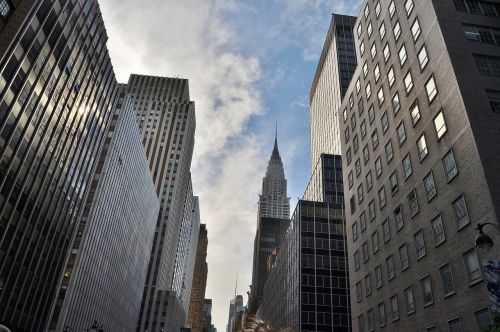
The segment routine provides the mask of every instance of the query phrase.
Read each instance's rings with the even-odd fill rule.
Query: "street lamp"
[[[478,223],[476,229],[478,232],[478,234],[475,239],[475,246],[480,249],[485,250],[490,250],[493,246],[493,241],[491,237],[483,232],[483,230],[484,226],[489,225],[493,226],[499,233],[500,231],[498,225],[491,223]]]

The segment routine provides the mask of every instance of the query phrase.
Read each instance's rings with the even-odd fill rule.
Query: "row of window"
[[[470,14],[480,15],[494,17],[500,17],[500,4],[488,1],[476,0],[454,0],[454,5],[458,11]]]

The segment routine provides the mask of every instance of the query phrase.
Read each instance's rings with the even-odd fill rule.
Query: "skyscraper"
[[[262,294],[265,281],[268,273],[267,262],[269,257],[273,251],[278,247],[282,237],[289,223],[289,197],[287,197],[287,182],[278,148],[277,137],[275,137],[274,146],[263,181],[262,188],[262,193],[259,197],[256,235],[254,242],[254,249],[252,279],[249,302],[249,311],[254,314],[256,313],[262,300]]]
[[[347,206],[346,210],[353,323],[354,330],[383,328],[388,331],[403,331],[417,328],[429,331],[477,331],[490,323],[488,308],[490,304],[481,264],[485,260],[500,261],[499,237],[492,226],[486,226],[484,230],[493,238],[495,245],[489,253],[475,250],[476,225],[486,223],[499,224],[500,198],[498,170],[500,166],[500,156],[499,75],[500,53],[495,35],[500,26],[500,6],[498,2],[473,0],[415,1],[382,1],[363,1],[355,32],[360,65],[356,71],[342,103],[341,127]]]
[[[234,332],[238,331],[237,327],[239,327],[238,320],[241,325],[241,319],[238,319],[240,315],[241,312],[245,312],[245,308],[243,305],[243,297],[242,295],[238,295],[233,299],[231,299],[229,308],[228,319],[228,323],[226,327],[226,332]]]
[[[165,328],[165,323],[156,321],[155,308],[161,293],[173,291],[177,252],[183,221],[190,180],[190,168],[194,144],[195,120],[194,102],[190,101],[188,83],[187,79],[181,79],[138,75],[132,74],[129,79],[126,90],[132,101],[136,114],[142,140],[146,153],[158,196],[160,200],[160,208],[143,297],[140,316],[138,324],[138,331],[158,331]],[[167,297],[173,296],[169,293]]]
[[[158,201],[143,146],[140,140],[135,113],[131,106],[129,98],[122,89],[118,90],[116,106],[99,160],[82,216],[79,222],[77,234],[72,243],[70,256],[66,263],[62,280],[59,285],[58,300],[51,317],[51,330],[60,331],[64,329],[77,331],[87,329],[96,321],[108,331],[134,331],[139,314],[143,290],[159,207]]]
[[[49,312],[57,300],[56,291],[72,241],[78,231],[77,227],[91,183],[107,128],[110,122],[116,89],[116,82],[106,46],[107,36],[96,0],[82,1],[71,0],[62,2],[56,1],[1,1],[0,48],[0,222],[0,278],[6,282],[0,293],[0,321],[16,330],[42,331],[48,328]]]
[[[198,236],[198,241],[196,253],[196,259],[193,279],[188,317],[188,325],[192,327],[192,332],[202,332],[204,327],[203,316],[203,303],[205,295],[208,268],[206,260],[207,255],[208,237],[206,226],[205,224],[201,224]]]

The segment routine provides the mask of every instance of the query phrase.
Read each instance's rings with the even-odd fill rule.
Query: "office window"
[[[422,291],[423,299],[424,306],[427,306],[433,303],[433,295],[432,291],[431,280],[429,275],[428,275],[423,278],[420,281]]]
[[[388,10],[389,10],[390,18],[393,18],[395,11],[395,5],[394,0],[392,0],[389,5]]]
[[[399,205],[394,211],[394,216],[395,220],[396,230],[397,231],[401,230],[404,226],[404,220],[401,206]]]
[[[362,184],[360,184],[357,189],[358,200],[358,204],[362,204],[361,203],[363,200],[363,189]]]
[[[422,70],[424,69],[429,61],[428,56],[427,50],[425,45],[423,45],[418,53],[418,58],[421,71]]]
[[[466,274],[470,283],[474,283],[478,281],[482,280],[482,277],[479,263],[475,248],[473,248],[467,252],[463,255],[465,264]]]
[[[367,321],[368,331],[374,331],[374,321],[373,310],[371,309],[367,311]]]
[[[380,1],[377,1],[375,8],[376,17],[378,18],[380,14],[381,10],[381,8]]]
[[[367,101],[371,96],[371,86],[370,82],[368,82],[365,88],[366,95]]]
[[[372,123],[373,122],[375,118],[375,114],[374,109],[372,104],[368,110],[369,121],[371,125]]]
[[[357,249],[354,253],[354,258],[355,268],[356,272],[360,267],[360,261],[359,252]]]
[[[404,143],[406,139],[406,133],[404,125],[404,122],[401,122],[397,129],[397,134],[400,147]]]
[[[477,311],[474,313],[477,327],[478,331],[483,331],[488,328],[492,324],[488,308],[484,308],[484,309]]]
[[[413,0],[406,0],[405,3],[405,10],[407,14],[407,16],[411,16],[410,15],[414,7]]]
[[[354,194],[350,199],[350,204],[351,214],[355,214],[354,213],[356,209],[355,199]]]
[[[446,238],[443,223],[441,214],[438,215],[438,216],[433,219],[432,218],[431,224],[434,238],[435,246],[437,246],[444,242],[445,242]]]
[[[398,190],[398,185],[397,176],[396,172],[394,172],[390,175],[389,180],[389,181],[391,192],[391,194],[394,195]]]
[[[425,134],[421,134],[423,135],[418,139],[416,146],[417,144],[417,151],[419,156],[419,160],[422,161],[428,154],[428,150],[425,137]]]
[[[366,175],[365,179],[366,179],[367,192],[369,192],[371,190],[372,186],[372,176],[371,171],[370,169]]]
[[[365,145],[364,149],[363,147],[363,154],[364,164],[366,165],[369,160],[369,152],[368,145]]]
[[[358,158],[355,163],[355,167],[356,177],[360,177],[359,176],[361,173],[361,168],[360,159]]]
[[[448,324],[449,332],[463,332],[463,328],[462,326],[461,319],[459,318],[458,318],[448,321]]]
[[[391,255],[386,259],[388,278],[388,280],[393,280],[391,279],[395,278],[395,272],[394,259],[392,255]]]
[[[365,332],[364,327],[364,319],[362,314],[358,316],[358,332]]]
[[[377,64],[374,69],[374,77],[376,82],[378,82],[378,81],[380,77],[380,68],[378,64]]]
[[[455,160],[453,150],[451,150],[442,158],[442,162],[446,178],[448,182],[452,180],[458,173],[458,169]]]
[[[383,132],[384,133],[386,132],[389,126],[388,118],[386,110],[382,115],[381,119],[381,123]]]
[[[364,210],[360,215],[360,224],[361,232],[364,232],[366,229],[366,218]]]
[[[384,186],[378,191],[379,203],[380,208],[381,210],[384,206],[385,208],[386,202],[385,190]]]
[[[353,148],[355,154],[358,151],[359,147],[359,140],[357,134],[353,137]]]
[[[400,108],[400,101],[398,92],[396,92],[396,93],[392,99],[392,107],[394,115],[395,115],[399,112]]]
[[[467,209],[465,200],[463,195],[462,195],[457,199],[452,203],[452,204],[455,220],[458,230],[460,230],[464,227],[470,223],[470,221]]]
[[[450,295],[455,293],[455,288],[452,273],[451,267],[449,263],[447,263],[439,268],[442,283],[443,291],[444,296],[446,297]]]
[[[419,211],[418,201],[417,198],[416,191],[415,189],[407,196],[409,207],[411,217],[414,217]]]
[[[360,51],[361,55],[364,55],[365,49],[365,45],[364,41],[361,41],[360,46]]]
[[[393,296],[392,296],[390,300],[391,304],[391,308],[392,320],[395,321],[399,320],[400,316],[399,309],[398,299],[397,295]]]
[[[361,88],[359,77],[356,81],[356,93],[358,94]]]
[[[399,59],[401,67],[404,65],[407,59],[407,54],[405,45],[403,44],[400,49],[398,53],[399,57]]]
[[[417,259],[420,259],[426,255],[426,251],[424,239],[424,235],[422,230],[419,230],[416,234],[415,232],[414,238],[416,254]]]
[[[417,17],[411,27],[412,37],[413,35],[413,40],[416,41],[420,35],[421,34],[421,30],[418,18]]]
[[[401,264],[401,270],[403,271],[409,268],[409,262],[408,249],[406,243],[399,247],[400,260]]]
[[[376,285],[377,289],[383,286],[382,271],[381,266],[379,265],[375,267]]]
[[[360,101],[359,99],[358,106],[358,113],[361,117],[361,115],[364,111],[364,106],[362,98]]]
[[[352,160],[351,148],[349,148],[346,153],[346,157],[347,165],[351,165],[350,164]]]
[[[366,124],[365,120],[363,120],[360,126],[361,134],[363,139],[366,135],[367,131]]]
[[[442,109],[436,116],[434,119],[434,125],[436,132],[438,140],[442,138],[447,131],[447,127],[445,121],[445,120]]]
[[[371,50],[370,51],[372,60],[376,57],[377,53],[376,45],[374,42],[371,47]]]
[[[353,131],[356,127],[356,116],[354,113],[351,117],[351,128]]]
[[[380,155],[375,161],[375,166],[376,176],[378,179],[382,173],[382,167]]]
[[[375,208],[375,204],[373,200],[372,199],[369,203],[369,215],[370,221],[373,221],[375,219],[376,215]]]
[[[380,325],[382,327],[386,325],[385,311],[385,307],[384,302],[383,302],[378,305],[379,326]]]
[[[368,4],[367,3],[364,9],[364,15],[365,19],[367,19],[369,15],[370,12]]]
[[[490,106],[492,112],[496,114],[500,114],[500,91],[490,90],[486,90]]]
[[[358,39],[361,35],[362,31],[362,26],[361,22],[360,22],[357,27],[357,33]]]
[[[430,172],[423,180],[426,197],[428,202],[434,198],[437,194],[437,190],[435,184],[432,172]]]
[[[345,143],[347,144],[349,140],[350,136],[350,134],[349,127],[346,127],[344,134],[345,139]]]
[[[429,103],[431,103],[435,98],[438,92],[435,82],[434,76],[431,76],[425,85],[426,90]]]
[[[353,174],[351,170],[348,175],[349,190],[351,187],[352,189],[353,183]]]
[[[410,69],[405,76],[404,80],[405,88],[406,93],[409,94],[411,90],[412,90],[414,85],[413,82],[413,81]]]
[[[373,150],[375,150],[379,143],[378,134],[376,129],[375,129],[371,136],[372,140]]]
[[[373,31],[372,22],[370,21],[367,27],[368,37],[370,38],[372,34]]]
[[[391,67],[388,72],[387,74],[387,78],[389,83],[389,87],[392,87],[395,81],[395,76],[393,67]]]
[[[392,142],[390,141],[386,144],[385,149],[387,161],[388,164],[393,158],[393,151]]]
[[[393,28],[394,37],[397,42],[401,34],[401,27],[399,21],[397,21]]]
[[[381,106],[385,100],[384,91],[383,92],[383,87],[381,86],[379,90],[377,95],[378,97],[378,105]]]
[[[409,287],[404,290],[407,312],[408,315],[415,312],[415,304],[414,299],[413,290],[412,286]]]
[[[363,71],[364,77],[365,79],[368,73],[368,66],[366,61],[365,60],[363,67]]]
[[[412,168],[410,155],[409,153],[403,158],[402,162],[403,172],[405,180],[408,179],[409,175],[410,177],[412,173]]]
[[[386,30],[385,24],[383,21],[379,28],[380,39],[383,40],[384,36],[385,38]]]
[[[391,239],[391,235],[389,221],[387,218],[383,223],[382,225],[383,235],[384,242],[386,242],[390,240]]]
[[[387,62],[390,56],[390,49],[388,41],[385,45],[383,50],[383,54],[385,62]]]
[[[344,108],[343,115],[344,123],[346,121],[348,116],[347,115],[347,110],[348,109]]]
[[[361,282],[357,282],[359,283],[356,283],[356,291],[357,301],[358,303],[362,301],[362,287]]]
[[[379,246],[378,231],[376,230],[372,235],[372,246],[373,252],[374,254],[379,251]]]
[[[479,73],[483,74],[483,75],[496,77],[500,76],[500,57],[494,56],[490,56],[478,54],[473,54],[474,59],[476,63]]]
[[[367,262],[369,258],[368,249],[368,245],[366,241],[362,244],[362,254],[363,262],[365,263]]]
[[[421,118],[420,113],[418,102],[416,99],[415,101],[412,105],[409,110],[411,115],[412,121],[412,125],[415,126]]]

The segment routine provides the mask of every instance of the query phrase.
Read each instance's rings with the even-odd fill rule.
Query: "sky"
[[[212,320],[219,332],[225,331],[228,317],[229,302],[234,296],[236,276],[238,281],[237,292],[245,297],[251,282],[253,247],[257,217],[257,202],[266,166],[272,151],[276,121],[278,125],[278,143],[288,182],[288,194],[291,198],[291,212],[295,209],[297,198],[302,196],[310,177],[309,92],[332,13],[354,15],[358,13],[359,0],[163,0],[99,0],[109,38],[108,45],[115,72],[119,81],[125,83],[131,73],[185,78],[189,79],[190,95],[196,106],[196,140],[192,165],[193,191],[200,198],[201,222],[208,226],[208,279],[205,297],[213,300]]]

